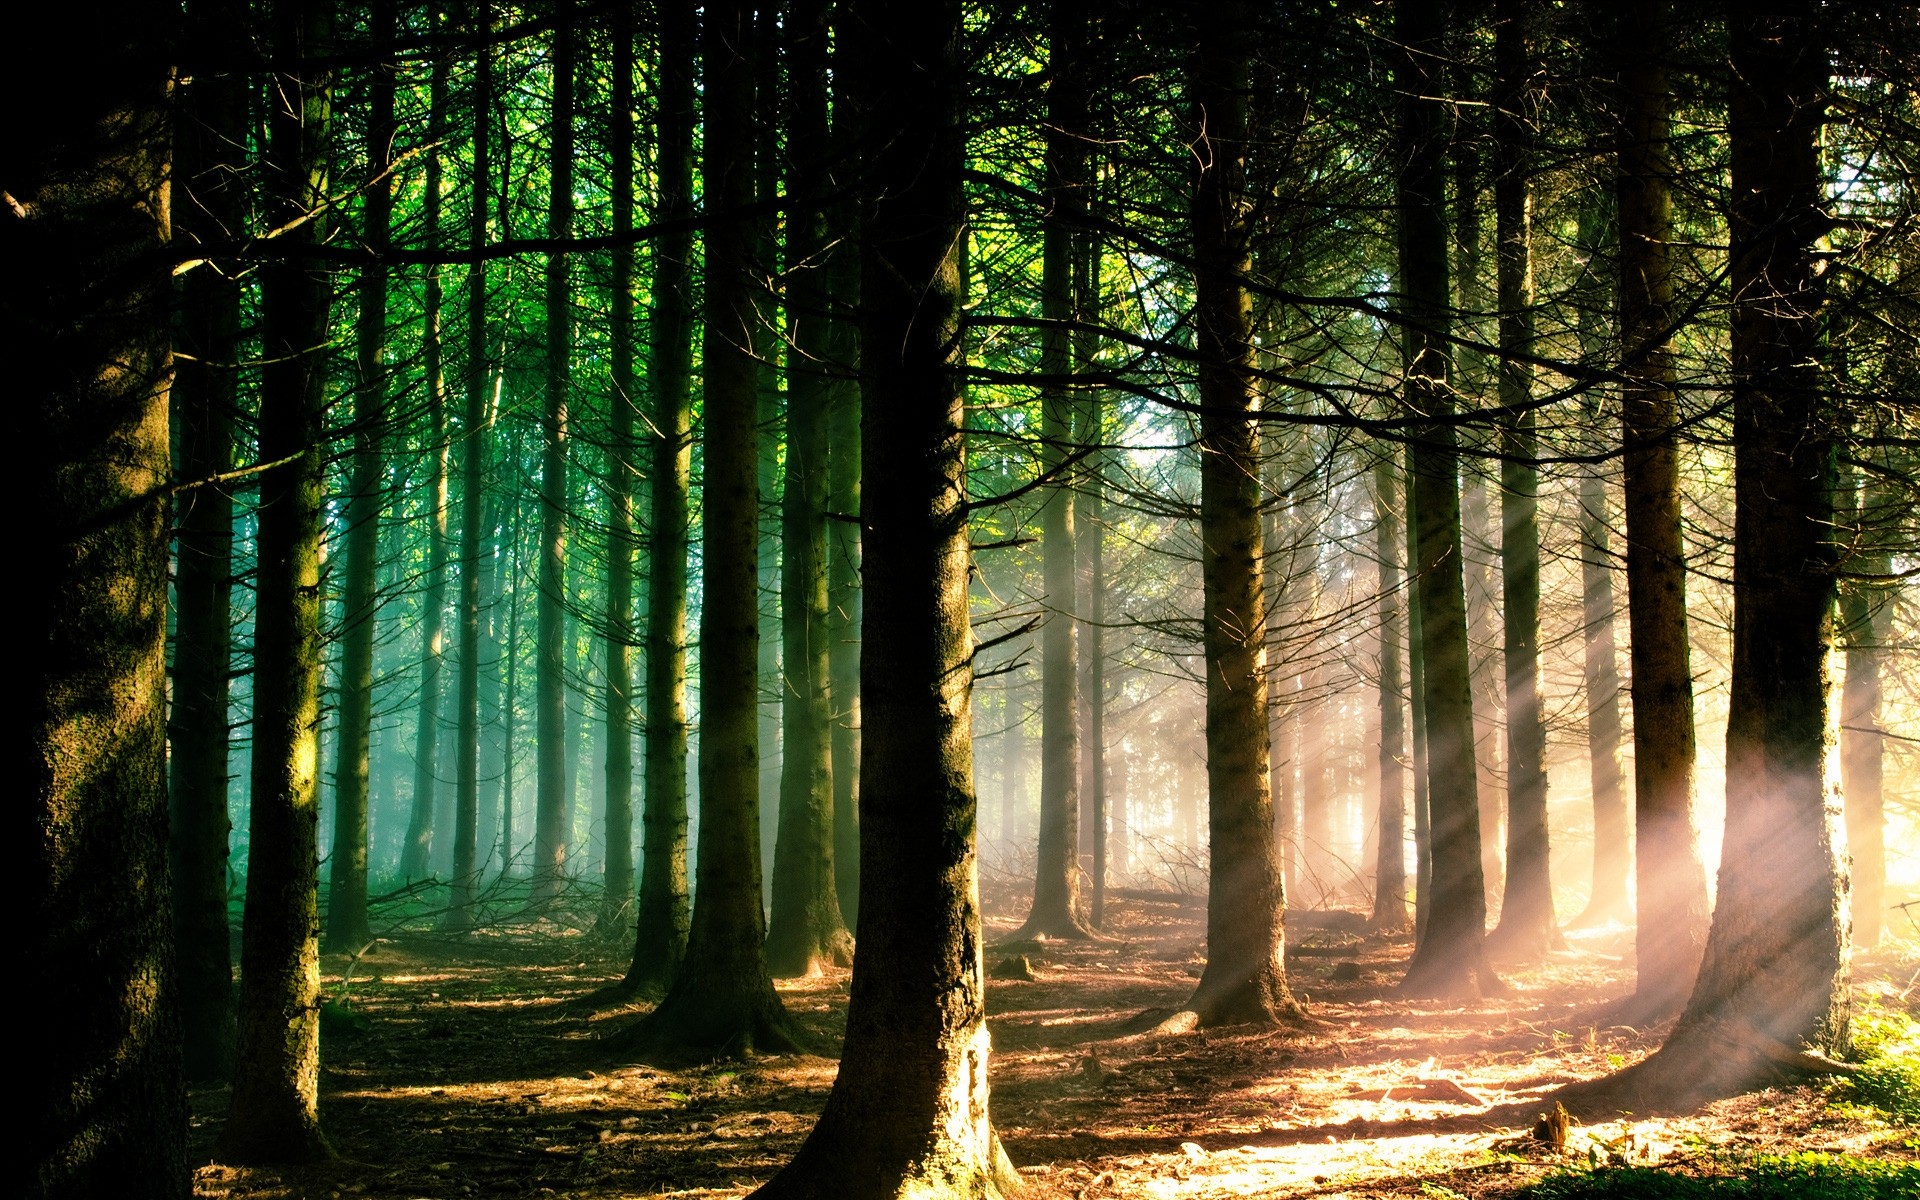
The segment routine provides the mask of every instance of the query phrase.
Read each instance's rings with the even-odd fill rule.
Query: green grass
[[[1862,1067],[1859,1073],[1838,1083],[1831,1092],[1836,1101],[1869,1110],[1892,1123],[1907,1125],[1920,1124],[1920,1024],[1907,1014],[1868,1003],[1857,1011],[1853,1020],[1853,1058]]]
[[[1557,1172],[1520,1193],[1529,1200],[1911,1200],[1920,1194],[1920,1165],[1810,1153],[1781,1155],[1760,1155],[1740,1162],[1727,1173],[1693,1175],[1652,1167],[1607,1167]]]

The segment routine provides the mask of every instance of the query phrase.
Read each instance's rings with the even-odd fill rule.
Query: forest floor
[[[1202,961],[1205,912],[1194,906],[1132,899],[1108,904],[1110,941],[990,949],[989,967],[1023,954],[1034,978],[990,983],[993,1117],[1032,1200],[1203,1200],[1226,1195],[1497,1197],[1515,1194],[1554,1170],[1600,1160],[1707,1170],[1730,1154],[1815,1152],[1920,1162],[1920,1137],[1814,1087],[1767,1091],[1720,1103],[1692,1116],[1577,1126],[1560,1154],[1486,1115],[1639,1058],[1658,1045],[1666,1029],[1608,1026],[1595,1014],[1630,987],[1628,930],[1577,934],[1544,964],[1506,969],[1508,996],[1469,1004],[1404,1001],[1393,992],[1411,940],[1326,931],[1291,933],[1290,976],[1316,1022],[1305,1030],[1132,1033],[1188,997]],[[322,1120],[341,1158],[306,1168],[234,1168],[213,1160],[228,1097],[221,1087],[191,1093],[196,1195],[226,1198],[735,1196],[748,1192],[793,1155],[823,1105],[836,1068],[830,1057],[787,1056],[672,1070],[610,1060],[601,1041],[644,1009],[600,1006],[586,999],[625,969],[619,948],[560,926],[505,929],[460,940],[400,934],[356,962],[326,959]],[[1912,1015],[1920,1001],[1915,941],[1857,957],[1857,992],[1867,1004]],[[845,972],[778,984],[786,1005],[823,1049],[837,1044],[845,1020]],[[1023,897],[988,893],[991,934],[1004,938],[1019,921]]]

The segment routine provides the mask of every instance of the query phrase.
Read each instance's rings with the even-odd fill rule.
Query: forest
[[[23,759],[30,805],[27,1197],[635,1196],[1192,1200],[1233,1195],[1876,1200],[1920,1193],[1920,7],[1841,0],[1229,0],[1182,6],[1142,0],[71,0],[14,23],[0,169],[0,322],[28,424]]]

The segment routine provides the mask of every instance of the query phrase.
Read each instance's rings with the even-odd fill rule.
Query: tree
[[[537,770],[534,865],[536,903],[551,902],[563,886],[570,835],[571,808],[567,783],[566,629],[565,558],[567,530],[572,321],[568,254],[558,248],[548,253],[545,274],[546,305],[544,404],[542,416],[541,515],[537,623],[536,740]],[[576,33],[571,3],[558,3],[550,72],[551,88],[548,237],[562,247],[572,234],[574,206],[573,194]]]
[[[375,258],[361,273],[357,328],[353,466],[348,499],[339,728],[335,767],[334,834],[330,863],[325,950],[356,955],[373,942],[368,916],[368,811],[375,633],[378,620],[377,572],[383,499],[384,445],[387,418],[389,269],[382,256],[390,247],[393,203],[392,158],[396,133],[394,66],[382,60],[372,68],[367,105],[368,187],[363,204],[362,237]],[[396,16],[391,0],[378,0],[370,14],[370,36],[384,57],[394,41]],[[438,150],[431,148],[428,205],[430,228],[438,216]],[[430,357],[437,359],[439,346],[429,323]]]
[[[468,248],[473,257],[466,274],[466,354],[460,448],[461,475],[459,672],[457,681],[456,826],[448,928],[457,931],[468,927],[478,882],[480,655],[482,640],[482,560],[485,553],[485,466],[487,455],[488,314],[486,264],[480,253],[487,241],[487,204],[491,157],[490,125],[493,87],[492,56],[484,42],[477,47],[472,101],[471,160],[473,173],[468,216]],[[475,34],[484,35],[491,29],[490,0],[476,0],[469,21]],[[510,809],[504,805],[500,820],[502,872],[506,871],[512,855]],[[506,757],[503,792],[511,793],[510,752]]]
[[[9,284],[0,298],[0,336],[12,352],[24,446],[23,567],[33,582],[18,597],[36,649],[19,661],[20,729],[13,735],[26,825],[27,966],[22,983],[35,996],[34,1052],[25,1056],[25,1195],[35,1200],[73,1200],[105,1194],[185,1200],[189,1193],[167,842],[165,647],[169,520],[168,297],[169,60],[154,51],[171,34],[171,14],[144,4],[89,3],[50,10],[16,34],[14,80],[36,97],[35,119],[11,123],[4,136],[7,200],[0,231]],[[197,107],[195,115],[217,125],[218,108]]]
[[[690,357],[691,351],[690,232],[663,235],[655,247],[651,344],[652,429],[649,489],[649,565],[646,645],[645,799],[643,817],[643,854],[634,956],[621,985],[629,993],[663,994],[673,981],[685,951],[690,921],[687,879],[687,548],[691,455]],[[660,217],[671,222],[692,211],[695,28],[689,6],[670,3],[662,8],[659,59],[658,177]]]
[[[1401,654],[1404,630],[1399,562],[1405,543],[1396,506],[1400,490],[1392,460],[1384,457],[1374,467],[1376,554],[1379,563],[1380,629],[1379,694],[1381,729],[1377,758],[1380,794],[1375,892],[1370,923],[1375,929],[1396,931],[1408,925],[1405,855],[1406,820],[1405,761],[1406,746]]]
[[[768,976],[764,950],[758,795],[759,754],[757,698],[758,364],[753,353],[753,332],[760,317],[754,298],[754,100],[753,60],[746,45],[755,15],[750,3],[740,1],[706,8],[701,48],[706,119],[704,182],[708,205],[703,343],[706,426],[700,662],[702,729],[699,753],[701,812],[696,894],[685,958],[660,1005],[622,1038],[623,1051],[705,1054],[796,1050],[800,1044]]]
[[[1405,398],[1408,412],[1428,419],[1410,448],[1409,494],[1416,543],[1411,568],[1416,574],[1422,706],[1417,715],[1425,723],[1431,853],[1431,907],[1400,989],[1412,995],[1484,994],[1502,988],[1485,957],[1485,901],[1461,537],[1459,475],[1448,378],[1447,243],[1443,189],[1446,142],[1437,74],[1445,9],[1431,0],[1398,0],[1395,7],[1396,77],[1401,168],[1396,181]]]
[[[189,488],[176,503],[175,640],[169,725],[170,851],[185,1067],[191,1079],[226,1079],[232,1068],[235,1031],[233,976],[229,921],[229,742],[234,514],[230,485],[216,481]],[[171,396],[178,449],[177,474],[188,483],[210,480],[231,470],[238,401],[243,285],[233,273],[202,264],[186,274],[176,329],[179,358]],[[233,65],[222,68],[196,69],[175,128],[175,232],[182,242],[214,243],[245,224],[247,204],[240,159],[247,119],[245,86]],[[217,0],[190,6],[188,17],[197,44],[216,57],[237,41],[245,25],[230,4]]]
[[[1546,738],[1540,689],[1540,559],[1536,417],[1533,409],[1534,295],[1532,240],[1532,136],[1536,59],[1532,41],[1530,0],[1504,0],[1496,6],[1494,140],[1499,161],[1495,185],[1500,360],[1497,399],[1506,415],[1501,422],[1502,584],[1507,731],[1507,859],[1500,921],[1490,938],[1504,954],[1537,959],[1558,942],[1549,869]]]
[[[1285,895],[1276,851],[1269,774],[1259,435],[1255,420],[1251,303],[1242,281],[1250,266],[1245,190],[1250,73],[1247,40],[1252,28],[1246,5],[1231,2],[1203,18],[1188,80],[1189,100],[1205,151],[1191,190],[1189,212],[1194,257],[1195,333],[1200,401],[1200,474],[1209,838],[1208,961],[1188,1007],[1202,1025],[1293,1020],[1303,1016],[1288,987],[1283,960]]]
[[[998,1197],[1019,1187],[989,1123],[984,978],[975,852],[976,815],[971,746],[972,639],[968,613],[969,555],[964,465],[964,396],[960,376],[963,239],[960,6],[955,0],[855,0],[846,32],[860,41],[858,103],[868,126],[862,247],[863,533],[865,579],[861,820],[863,901],[842,1062],[825,1110],[795,1159],[758,1193],[767,1197],[831,1197],[859,1200],[938,1194]]]
[[[831,733],[833,709],[828,638],[827,530],[831,327],[825,256],[829,249],[825,170],[831,149],[828,107],[828,6],[825,0],[797,0],[787,13],[791,177],[788,190],[807,206],[789,216],[786,245],[789,353],[786,468],[782,505],[782,711],[780,811],[767,956],[774,975],[807,975],[823,963],[845,966],[852,961],[852,945],[840,911],[836,882]]]
[[[242,939],[238,1050],[230,1114],[221,1141],[221,1155],[231,1162],[299,1162],[332,1156],[318,1117],[319,988],[317,850],[320,653],[319,608],[323,465],[324,360],[331,295],[330,275],[321,262],[298,252],[318,244],[324,228],[332,122],[332,6],[285,3],[273,8],[274,102],[269,120],[266,185],[273,198],[268,220],[285,227],[280,255],[261,268],[264,371],[260,399],[259,455],[270,466],[260,472],[254,660],[253,762],[249,814],[249,855]]]
[[[1672,172],[1668,83],[1660,55],[1645,53],[1646,40],[1671,37],[1675,28],[1665,0],[1636,0],[1617,11],[1618,98],[1621,126],[1616,178],[1619,236],[1619,331],[1625,379],[1621,391],[1624,455],[1626,556],[1634,743],[1637,925],[1635,1015],[1650,1019],[1677,1009],[1697,968],[1708,906],[1693,821],[1695,741],[1679,482],[1672,334],[1675,310],[1672,286]]]
[[[607,438],[609,518],[605,632],[606,826],[605,886],[598,926],[605,935],[623,931],[633,906],[632,803],[633,564],[638,545],[634,527],[634,418],[639,394],[634,359],[634,250],[624,245],[613,252],[609,321],[613,378]],[[612,99],[608,149],[612,174],[612,216],[615,229],[631,228],[634,215],[634,26],[632,6],[619,5],[612,16]]]
[[[1783,1071],[1829,1069],[1830,1061],[1801,1047],[1836,1053],[1848,1047],[1848,911],[1834,791],[1829,656],[1834,635],[1837,551],[1834,522],[1836,421],[1820,359],[1824,275],[1815,246],[1830,225],[1819,149],[1828,89],[1828,54],[1819,7],[1801,0],[1760,11],[1729,9],[1732,89],[1728,110],[1732,194],[1730,259],[1735,509],[1733,674],[1727,738],[1727,819],[1714,914],[1693,992],[1666,1043],[1650,1058],[1611,1078],[1562,1090],[1580,1105],[1686,1108],[1748,1088]]]
[[[1080,830],[1079,664],[1076,603],[1077,559],[1072,436],[1076,402],[1064,381],[1072,370],[1072,335],[1068,325],[1077,315],[1074,254],[1076,229],[1084,223],[1086,196],[1084,132],[1086,107],[1083,54],[1086,14],[1077,0],[1054,0],[1050,10],[1050,57],[1044,170],[1049,212],[1043,231],[1042,310],[1050,326],[1043,332],[1042,371],[1050,381],[1040,389],[1040,469],[1051,481],[1041,508],[1043,566],[1046,615],[1042,627],[1042,743],[1039,835],[1031,913],[1016,937],[1085,938],[1089,933],[1079,913]]]

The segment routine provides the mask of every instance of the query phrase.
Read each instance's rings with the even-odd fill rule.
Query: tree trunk
[[[690,920],[687,871],[687,565],[691,446],[690,370],[692,297],[690,285],[691,232],[674,232],[655,242],[650,366],[652,397],[646,670],[645,785],[642,864],[634,955],[621,987],[631,994],[662,995],[672,983],[685,952]],[[658,219],[672,221],[691,213],[695,32],[692,10],[683,4],[662,7],[659,50]]]
[[[1853,939],[1858,946],[1873,947],[1881,941],[1886,877],[1882,705],[1882,675],[1893,633],[1894,596],[1884,583],[1856,580],[1847,582],[1840,594],[1845,670],[1840,726],[1842,782],[1851,868]],[[1888,577],[1893,570],[1888,544],[1899,504],[1891,489],[1878,482],[1862,487],[1858,474],[1850,473],[1847,484],[1848,525],[1858,548],[1846,569],[1853,575]]]
[[[1411,446],[1410,504],[1417,531],[1416,568],[1431,840],[1431,907],[1401,990],[1416,996],[1483,995],[1503,988],[1487,963],[1484,944],[1485,904],[1461,535],[1459,477],[1453,427],[1445,422],[1454,409],[1447,381],[1447,235],[1443,187],[1446,140],[1440,90],[1433,75],[1444,33],[1445,9],[1434,0],[1397,0],[1395,28],[1404,53],[1396,68],[1402,165],[1397,182],[1406,404],[1412,414],[1435,419]]]
[[[565,584],[571,355],[569,260],[564,251],[549,252],[546,267],[546,369],[542,437],[540,559],[537,610],[536,751],[537,775],[533,873],[535,905],[550,904],[559,894],[565,877],[571,820],[571,797],[567,784],[567,621]],[[576,33],[570,0],[559,0],[551,63],[550,189],[547,236],[562,241],[572,235]]]
[[[225,1080],[231,1074],[235,1028],[229,921],[229,750],[233,501],[227,486],[205,485],[181,493],[176,503],[174,654],[169,722],[171,809],[170,851],[185,1068],[191,1080]],[[179,479],[190,482],[230,471],[238,403],[243,286],[232,272],[203,264],[186,274],[176,335],[181,352],[171,392]],[[237,73],[208,66],[195,72],[175,134],[177,231],[184,241],[215,242],[247,224],[241,151],[247,120],[247,91]],[[237,43],[246,25],[230,0],[215,0],[189,8],[193,43],[217,59]]]
[[[859,374],[859,329],[857,317],[860,280],[858,211],[856,203],[843,199],[828,210],[838,247],[827,260],[831,305],[828,414],[829,539],[828,585],[829,693],[833,702],[832,759],[836,885],[844,919],[851,925],[858,918],[859,836],[857,812],[860,748],[860,638],[862,595],[860,568],[861,445],[862,395]],[[834,96],[834,139],[840,170],[835,184],[856,178],[858,137],[843,83],[837,81]],[[843,80],[847,66],[836,49],[836,80]]]
[[[1061,380],[1072,371],[1072,334],[1063,324],[1075,319],[1074,246],[1085,211],[1085,102],[1081,55],[1085,18],[1083,6],[1066,0],[1051,7],[1049,108],[1045,134],[1045,188],[1049,201],[1043,232],[1042,312],[1051,325],[1042,332],[1042,372],[1053,380],[1040,389],[1040,469],[1052,481],[1045,490],[1041,511],[1045,619],[1041,629],[1042,701],[1040,820],[1031,911],[1016,938],[1089,936],[1079,910],[1080,777],[1079,676],[1076,586],[1079,568],[1073,493],[1075,397]]]
[[[462,474],[460,548],[461,574],[458,690],[455,840],[448,928],[457,932],[471,927],[480,870],[478,855],[480,690],[480,654],[482,643],[482,567],[486,537],[485,466],[488,428],[487,391],[491,373],[488,359],[487,280],[485,261],[477,256],[487,241],[487,197],[491,162],[492,56],[483,42],[492,25],[489,0],[477,0],[472,13],[473,32],[483,40],[476,48],[471,137],[473,172],[468,219],[468,249],[476,255],[466,275],[467,354],[460,454]],[[503,832],[511,825],[503,811]]]
[[[754,63],[747,46],[754,15],[750,3],[708,6],[702,40],[705,105],[705,193],[709,201],[703,348],[706,429],[700,662],[702,729],[699,753],[701,812],[695,902],[686,953],[675,981],[657,1008],[622,1038],[623,1050],[700,1056],[797,1049],[796,1035],[768,976],[764,952],[758,797],[758,370],[751,337],[757,320],[754,222],[740,214],[754,199]]]
[[[220,1145],[224,1162],[303,1162],[332,1156],[317,1119],[319,980],[317,874],[320,547],[322,527],[324,377],[331,281],[323,265],[291,254],[261,268],[264,373],[260,401],[259,458],[276,465],[260,474],[254,651],[252,771],[245,917],[243,923],[238,1052],[230,1113]],[[273,10],[274,83],[268,138],[269,225],[298,222],[281,240],[292,247],[319,242],[326,221],[314,210],[328,198],[332,79],[322,57],[331,50],[333,18],[329,4],[282,5]]]
[[[634,914],[632,707],[634,625],[633,567],[638,548],[634,527],[634,419],[639,392],[634,360],[635,250],[627,245],[613,250],[609,327],[613,389],[609,398],[608,465],[609,526],[605,633],[605,885],[597,928],[603,936],[621,936]],[[619,5],[612,11],[612,98],[608,149],[612,172],[612,218],[615,231],[626,231],[634,226],[634,13],[631,5]]]
[[[50,9],[13,30],[11,81],[35,98],[34,116],[8,130],[9,215],[0,226],[8,286],[0,296],[0,335],[16,353],[9,367],[23,462],[24,586],[16,589],[32,651],[18,656],[14,686],[24,710],[11,737],[14,786],[25,792],[26,900],[27,971],[18,983],[32,1008],[24,1063],[25,1195],[33,1200],[74,1200],[104,1195],[183,1200],[189,1193],[168,866],[165,657],[169,472],[169,60],[151,51],[175,33],[166,9],[144,4],[89,4]],[[217,994],[202,992],[202,1051],[217,1056],[224,1040]],[[193,113],[208,124],[196,137],[217,136],[232,90],[199,97]],[[222,336],[225,299],[201,290],[201,335]],[[228,385],[201,377],[193,409],[208,414]],[[224,860],[224,829],[207,825],[202,849]],[[196,802],[225,804],[224,772]],[[224,531],[207,523],[207,546],[224,555]],[[200,193],[216,215],[227,198]],[[202,961],[204,987],[221,962]],[[218,427],[200,449],[219,451]],[[224,627],[224,603],[210,624]]]
[[[1404,634],[1400,561],[1405,543],[1400,521],[1398,478],[1391,459],[1383,458],[1374,467],[1380,634],[1379,679],[1380,734],[1377,759],[1380,796],[1374,901],[1370,923],[1375,930],[1398,931],[1408,926],[1405,857],[1406,821],[1405,770],[1406,736],[1400,647]]]
[[[1257,403],[1252,377],[1251,305],[1241,280],[1250,268],[1245,192],[1251,15],[1241,3],[1228,3],[1203,22],[1189,77],[1189,98],[1205,147],[1189,203],[1195,262],[1195,320],[1200,416],[1201,515],[1210,865],[1207,965],[1188,1005],[1203,1025],[1294,1020],[1303,1016],[1288,987],[1283,964],[1285,896],[1274,843],[1269,771],[1259,433],[1250,415]]]
[[[1848,1048],[1848,903],[1835,784],[1829,660],[1835,596],[1835,419],[1821,365],[1823,267],[1816,265],[1815,245],[1828,228],[1819,144],[1825,113],[1828,53],[1823,13],[1804,0],[1759,13],[1729,10],[1732,90],[1728,124],[1733,202],[1730,215],[1731,354],[1735,459],[1734,646],[1727,744],[1727,820],[1714,915],[1693,992],[1665,1046],[1628,1072],[1572,1093],[1591,1107],[1688,1108],[1772,1080],[1804,1045],[1835,1055]]]
[[[339,711],[339,741],[335,771],[334,822],[324,950],[356,956],[374,941],[368,922],[368,804],[375,634],[380,608],[377,580],[380,523],[384,504],[384,447],[388,386],[386,352],[390,269],[377,260],[364,269],[360,279],[352,477],[346,504],[346,559]],[[368,86],[367,136],[369,185],[363,201],[362,238],[376,257],[390,248],[394,186],[389,177],[396,134],[394,65],[388,60],[396,30],[396,12],[390,0],[376,0],[370,15],[370,40],[383,60],[374,64]],[[436,138],[430,137],[427,196],[430,229],[438,215],[439,162]],[[437,332],[428,318],[429,358],[438,357]],[[444,87],[444,74],[436,72],[435,83]]]
[[[1406,594],[1408,625],[1408,682],[1413,813],[1412,817],[1416,854],[1415,900],[1415,946],[1425,939],[1427,924],[1432,911],[1433,849],[1428,783],[1428,756],[1423,641],[1418,568],[1419,558],[1416,496],[1412,487],[1413,447],[1409,444],[1403,478],[1407,482],[1404,490],[1406,537],[1404,548],[1410,578]]]
[[[864,499],[865,650],[861,825],[864,899],[841,1066],[825,1109],[799,1154],[759,1195],[866,1200],[933,1194],[997,1197],[1020,1186],[989,1124],[982,930],[977,887],[970,698],[972,679],[960,346],[963,140],[958,111],[964,76],[958,57],[961,6],[953,0],[856,0],[847,33],[860,41],[861,109],[877,126],[874,141],[893,150],[875,158],[865,180],[872,200],[863,236]]]
[[[1532,229],[1532,194],[1535,55],[1527,22],[1530,0],[1501,0],[1496,9],[1496,84],[1493,109],[1494,141],[1499,159],[1495,193],[1499,309],[1501,441],[1503,647],[1508,770],[1506,868],[1500,920],[1490,939],[1499,952],[1514,959],[1536,960],[1561,942],[1554,914],[1550,872],[1545,728],[1540,691],[1540,548],[1537,515],[1538,476],[1531,356],[1534,352]]]
[[[1673,352],[1671,165],[1668,86],[1661,56],[1644,52],[1677,34],[1665,0],[1635,0],[1618,11],[1619,101],[1624,125],[1617,174],[1620,240],[1620,333],[1625,381],[1622,387],[1626,555],[1635,759],[1637,986],[1634,1015],[1643,1023],[1678,1009],[1696,972],[1706,928],[1707,896],[1693,818],[1695,743],[1679,482]]]
[[[814,973],[821,964],[849,965],[853,948],[840,911],[835,877],[827,572],[829,369],[832,351],[825,255],[830,240],[822,201],[828,182],[822,169],[831,151],[828,117],[828,6],[825,0],[794,0],[788,11],[791,194],[803,198],[803,208],[788,217],[786,246],[789,345],[786,475],[782,503],[783,722],[780,809],[767,954],[770,971],[781,977]]]
[[[1620,692],[1615,635],[1615,603],[1610,516],[1605,476],[1592,469],[1580,478],[1584,692],[1586,701],[1589,772],[1594,824],[1592,883],[1587,907],[1571,924],[1575,927],[1591,927],[1629,919],[1628,884],[1630,857],[1626,802],[1620,759],[1621,730]],[[1611,225],[1610,204],[1597,194],[1582,206],[1579,245],[1589,257],[1579,295],[1578,326],[1583,359],[1600,362],[1605,342],[1600,328],[1605,280],[1599,277],[1603,231]],[[1582,408],[1589,428],[1601,428],[1601,403],[1598,391],[1589,387]]]

